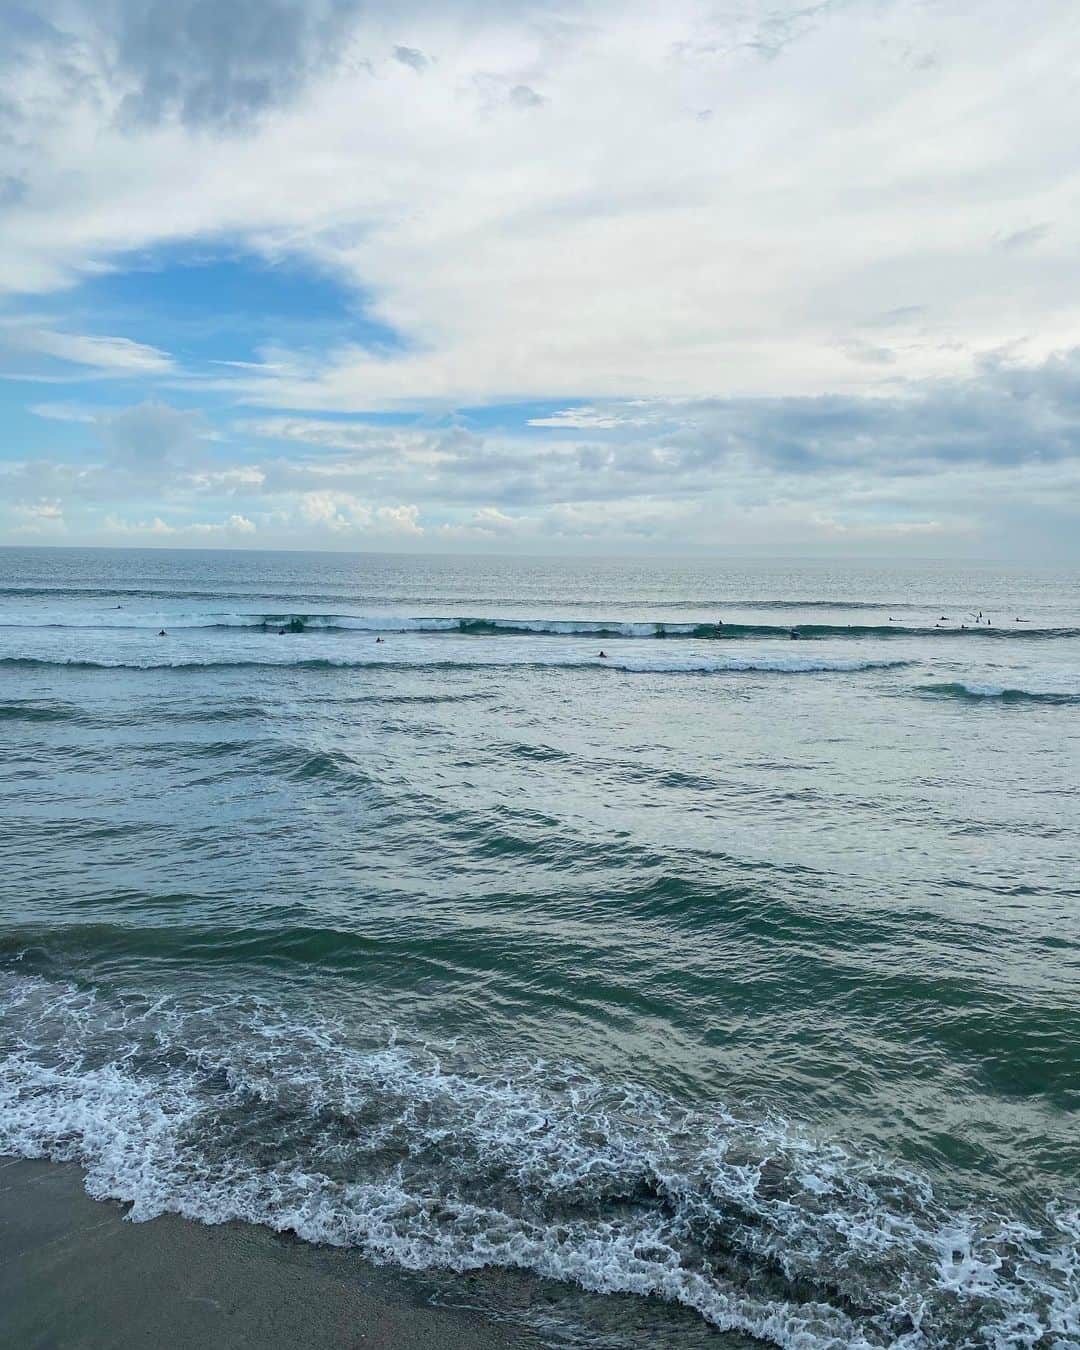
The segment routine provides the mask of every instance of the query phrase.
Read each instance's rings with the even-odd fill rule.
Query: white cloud
[[[379,458],[394,462],[435,463],[450,456],[449,446],[460,443],[462,434],[455,432],[436,432],[426,429],[385,427],[301,417],[273,418],[240,420],[236,430],[253,437],[290,442],[308,448],[331,448],[348,450],[368,458]]]
[[[603,410],[594,407],[584,406],[557,411],[547,416],[528,419],[528,426],[561,429],[580,429],[603,430],[629,426],[646,426],[651,419],[646,415],[631,415],[630,411],[611,408]],[[639,400],[638,407],[643,406]]]
[[[64,517],[63,505],[59,499],[17,502],[11,509],[12,525],[13,533],[18,536],[52,536],[65,534],[67,527],[67,523]]]
[[[1032,0],[1022,16],[1005,0],[818,5],[752,3],[731,11],[693,0],[662,6],[594,0],[555,14],[547,8],[409,7],[406,46],[384,13],[348,9],[349,33],[338,25],[334,60],[277,53],[288,98],[240,137],[206,129],[231,117],[196,71],[138,69],[142,117],[115,120],[131,88],[98,57],[96,10],[77,4],[56,12],[76,35],[60,60],[13,74],[9,96],[20,109],[24,134],[6,171],[22,185],[0,228],[0,281],[11,289],[49,289],[119,250],[226,232],[271,256],[299,252],[373,294],[375,315],[409,339],[404,350],[376,354],[346,345],[316,361],[280,353],[263,372],[237,370],[236,385],[257,404],[330,410],[508,398],[803,393],[873,390],[888,382],[969,372],[978,355],[1010,345],[1034,359],[1080,340],[1080,303],[1067,283],[1080,237],[1072,205],[1079,179],[1072,134],[1059,109],[1074,15],[1066,0]],[[62,339],[52,352],[101,370],[161,370],[166,354],[117,339]],[[870,316],[917,307],[920,321],[880,330],[883,365],[852,337]],[[254,116],[272,97],[247,98],[250,88],[229,65],[220,92]],[[160,91],[186,89],[182,103]]]
[[[48,420],[64,422],[92,424],[97,421],[99,414],[92,409],[65,403],[42,403],[28,406],[28,410],[36,416]]]
[[[298,417],[240,421],[221,440],[208,440],[201,415],[150,402],[106,414],[97,423],[98,444],[73,459],[37,457],[0,465],[0,501],[64,501],[70,527],[100,532],[103,505],[127,504],[117,519],[186,524],[233,513],[254,522],[264,545],[357,547],[425,540],[436,545],[558,548],[560,542],[614,552],[629,547],[671,552],[703,548],[797,551],[810,548],[1000,555],[1022,549],[1070,557],[1080,536],[1080,358],[1080,353],[1028,369],[990,363],[975,379],[937,383],[896,396],[632,401],[589,404],[575,427],[554,416],[554,425],[484,432],[457,427],[389,427]]]
[[[370,524],[372,517],[371,509],[352,494],[340,491],[321,490],[303,493],[299,499],[299,514],[305,522],[335,531],[351,531]]]
[[[380,507],[376,512],[376,520],[381,528],[391,533],[407,535],[421,535],[424,531],[419,522],[419,508],[415,505],[386,506]]]
[[[89,368],[100,377],[114,376],[161,375],[173,371],[172,358],[156,348],[121,337],[95,336],[68,333],[35,325],[24,320],[0,320],[0,360],[36,358],[49,358],[77,366]]]
[[[471,528],[478,530],[501,534],[513,533],[518,524],[515,518],[491,506],[480,508],[473,513],[470,522]]]
[[[41,0],[37,38],[0,30],[5,85],[0,107],[0,372],[35,381],[144,380],[150,396],[137,407],[96,411],[64,398],[30,405],[39,418],[89,428],[37,427],[33,446],[6,445],[0,471],[10,528],[100,531],[106,502],[118,535],[354,546],[369,537],[405,547],[420,537],[464,546],[803,547],[997,549],[999,539],[1075,549],[1080,423],[1080,303],[1074,285],[1080,164],[1061,106],[1075,15],[1066,0],[1032,0],[1022,15],[1006,0],[849,0],[845,3],[578,0],[558,10],[539,0],[495,8],[465,0],[372,8],[356,0],[264,0],[257,42],[241,43],[242,11],[226,3],[214,25],[194,23],[200,0],[145,7],[134,0]],[[144,313],[136,341],[122,335],[124,311],[64,314],[66,285],[126,265],[125,251],[220,240],[271,261],[301,260],[336,280],[401,341],[358,340],[365,324],[264,332],[195,369],[174,329],[161,338]],[[441,415],[502,400],[543,403],[524,427],[481,432],[499,418]],[[343,412],[414,413],[409,426],[345,420]],[[195,289],[196,328],[213,328],[216,298]],[[47,434],[68,450],[38,453]]]
[[[211,539],[219,539],[224,542],[235,542],[239,539],[255,534],[257,528],[254,522],[242,515],[232,514],[226,520],[219,522],[189,522],[174,525],[158,515],[147,521],[132,521],[113,515],[106,518],[105,524],[110,532],[129,541],[135,541],[146,538],[195,539],[205,542]]]
[[[419,508],[415,505],[386,505],[373,507],[352,493],[338,490],[317,490],[302,493],[297,500],[297,513],[300,519],[307,524],[336,533],[347,533],[355,536],[359,532],[395,535],[420,535],[424,532],[419,520]]]

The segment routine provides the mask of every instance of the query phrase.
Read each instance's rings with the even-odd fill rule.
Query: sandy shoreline
[[[538,1346],[540,1342],[515,1329],[454,1308],[425,1306],[402,1273],[369,1266],[354,1252],[312,1246],[251,1225],[234,1223],[210,1227],[169,1215],[138,1225],[124,1221],[125,1206],[92,1200],[83,1190],[80,1170],[73,1165],[0,1158],[0,1306],[3,1310],[2,1344],[26,1350],[127,1350],[160,1346],[178,1350],[352,1350],[456,1350]]]

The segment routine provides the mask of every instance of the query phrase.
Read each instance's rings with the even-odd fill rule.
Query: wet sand
[[[457,1309],[423,1305],[404,1274],[370,1266],[353,1252],[315,1247],[255,1226],[233,1223],[210,1227],[169,1215],[138,1225],[124,1220],[125,1205],[88,1198],[77,1166],[0,1158],[0,1346],[31,1350],[270,1350],[465,1350],[536,1346],[540,1343],[520,1332]]]

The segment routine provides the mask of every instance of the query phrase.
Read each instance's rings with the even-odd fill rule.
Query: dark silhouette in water
[[[159,637],[163,636],[167,636],[165,629],[161,629],[158,634]]]
[[[607,655],[605,651],[601,650],[598,654],[599,658],[607,659]]]
[[[376,644],[384,643],[384,639],[380,636],[375,639]]]
[[[285,635],[286,631],[283,627],[278,630],[278,635]]]
[[[801,634],[795,629],[791,629],[789,635],[791,640],[800,640]]]

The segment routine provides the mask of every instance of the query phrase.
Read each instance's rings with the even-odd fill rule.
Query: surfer
[[[603,659],[607,659],[607,653],[601,649],[598,654],[599,658]]]
[[[158,634],[159,637],[167,636],[165,629],[161,629]]]
[[[790,629],[790,640],[800,640],[801,636],[797,629]]]
[[[375,639],[376,645],[380,644],[384,642],[384,639],[380,636]]]

